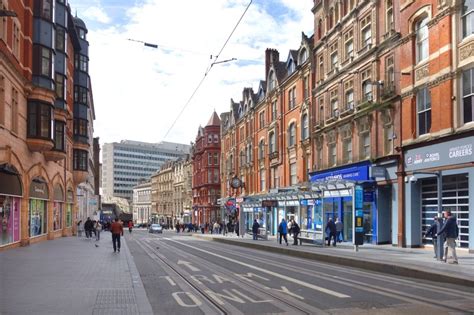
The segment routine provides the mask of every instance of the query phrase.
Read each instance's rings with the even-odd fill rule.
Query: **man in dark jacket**
[[[292,222],[291,227],[293,235],[293,239],[294,239],[293,245],[299,245],[297,244],[298,240],[298,236],[300,232],[300,228],[299,226],[293,218]]]
[[[436,214],[433,219],[433,223],[426,232],[425,235],[425,237],[431,237],[432,239],[434,250],[435,255],[434,258],[437,258],[438,256],[437,251],[438,247],[437,232],[438,228],[438,224],[440,224],[440,226],[442,226],[442,222],[441,219],[438,223],[438,218]]]
[[[84,224],[84,228],[86,236],[86,238],[88,238],[92,237],[93,223],[89,216]]]
[[[329,219],[325,228],[325,231],[329,231],[328,242],[327,246],[330,246],[331,239],[333,239],[333,246],[336,246],[337,239],[336,241],[337,230],[336,226],[332,218],[329,218]]]
[[[446,263],[448,254],[448,249],[451,249],[451,252],[453,259],[453,261],[449,263],[458,264],[458,260],[456,252],[456,239],[458,236],[458,226],[455,217],[451,213],[451,211],[446,211],[444,214],[447,219],[442,228],[438,231],[437,235],[442,235],[444,232],[446,241],[445,242],[445,251],[444,260]]]
[[[258,238],[258,233],[260,226],[256,219],[254,219],[254,222],[252,228],[253,236],[253,240],[257,240]]]

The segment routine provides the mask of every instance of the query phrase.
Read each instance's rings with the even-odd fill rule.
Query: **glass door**
[[[342,198],[342,218],[341,218],[343,225],[343,241],[348,242],[352,242],[353,217],[353,211],[352,196],[350,197],[346,197]]]

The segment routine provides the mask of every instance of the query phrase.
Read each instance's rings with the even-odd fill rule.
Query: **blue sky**
[[[71,9],[89,26],[88,39],[90,43],[90,68],[96,116],[95,135],[101,137],[101,144],[126,139],[150,142],[171,141],[186,143],[194,141],[199,125],[206,124],[214,109],[219,113],[229,110],[230,99],[240,100],[244,87],[252,87],[257,90],[259,81],[264,79],[264,54],[266,47],[279,49],[281,61],[286,61],[289,49],[298,49],[301,41],[301,32],[312,35],[313,17],[311,11],[313,0],[254,0],[248,11],[220,56],[219,61],[237,57],[237,61],[215,65],[172,129],[171,125],[194,91],[212,61],[210,55],[216,56],[248,4],[249,0],[134,0],[70,0]],[[159,45],[158,50],[127,39],[141,40]]]

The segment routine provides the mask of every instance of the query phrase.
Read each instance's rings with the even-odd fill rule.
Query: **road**
[[[167,231],[163,234],[150,234],[143,230],[134,230],[132,234],[125,237],[143,282],[149,300],[155,314],[258,314],[275,313],[300,314],[472,314],[474,310],[474,294],[471,289],[453,285],[404,278],[298,258],[197,239],[189,235]]]

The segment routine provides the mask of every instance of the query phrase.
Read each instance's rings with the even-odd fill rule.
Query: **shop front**
[[[362,162],[348,166],[336,168],[319,172],[310,173],[311,181],[312,185],[321,191],[322,225],[325,227],[330,218],[332,221],[340,220],[343,225],[342,233],[340,240],[346,242],[353,242],[354,195],[353,191],[356,184],[363,187],[363,213],[364,243],[378,244],[378,220],[376,193],[377,188],[375,183],[369,176],[370,166],[370,162]],[[327,234],[328,235],[327,231],[323,231]]]
[[[49,198],[48,192],[48,188],[44,179],[40,178],[36,178],[32,180],[30,185],[29,198],[29,233],[30,238],[41,236],[47,234],[47,206]]]
[[[59,185],[55,185],[54,189],[53,214],[53,232],[56,231],[61,230],[63,227],[63,222],[64,200],[64,195],[62,187]]]
[[[0,169],[0,218],[1,222],[0,235],[0,247],[1,247],[16,243],[20,241],[20,209],[22,193],[22,185],[17,173],[12,167],[3,164]]]
[[[432,243],[431,238],[422,237],[433,222],[433,217],[438,214],[439,210],[450,211],[456,218],[459,229],[459,236],[457,240],[457,245],[474,253],[474,220],[470,220],[474,215],[474,169],[473,165],[474,161],[474,136],[468,136],[412,149],[405,152],[405,170],[407,175],[405,179],[405,216],[406,244],[410,247],[416,247]],[[438,195],[438,185],[441,179],[441,199]],[[442,203],[442,209],[439,209],[439,198]]]

